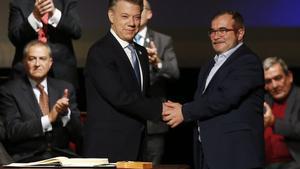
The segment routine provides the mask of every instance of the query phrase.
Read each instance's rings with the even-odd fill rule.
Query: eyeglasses
[[[224,28],[220,28],[215,30],[214,29],[210,29],[208,32],[208,35],[211,36],[218,34],[219,35],[224,35],[228,32],[230,31],[234,31],[237,29],[230,29]]]

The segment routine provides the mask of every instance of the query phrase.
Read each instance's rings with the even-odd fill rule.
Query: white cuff
[[[41,117],[41,121],[43,129],[43,133],[44,132],[52,131],[52,126],[50,121],[48,115],[43,116]]]
[[[70,109],[68,107],[68,114],[64,116],[61,118],[63,125],[64,128],[70,120],[72,118],[70,117],[71,113]]]
[[[34,16],[32,12],[27,19],[32,28],[33,28],[37,33],[39,29],[43,27],[43,26],[42,22],[38,21]]]
[[[61,11],[56,8],[55,8],[54,12],[51,18],[49,18],[48,23],[49,24],[53,26],[53,27],[57,27],[58,24],[60,20],[62,15]]]

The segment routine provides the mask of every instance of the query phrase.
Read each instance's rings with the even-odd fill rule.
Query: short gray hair
[[[287,74],[289,73],[289,70],[287,65],[284,60],[278,57],[270,57],[266,58],[263,62],[263,67],[266,72],[270,67],[271,67],[276,64],[279,64],[281,67],[284,73]]]
[[[27,57],[29,50],[32,46],[38,46],[45,47],[47,50],[50,57],[52,57],[52,52],[48,44],[46,43],[44,43],[38,40],[32,40],[34,41],[30,41],[25,47],[23,51],[23,58]]]

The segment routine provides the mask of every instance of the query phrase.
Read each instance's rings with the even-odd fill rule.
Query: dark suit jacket
[[[299,87],[293,86],[287,99],[287,107],[283,119],[276,119],[273,132],[274,131],[276,133],[284,136],[286,144],[287,144],[290,152],[295,161],[299,164],[300,164],[300,91]],[[265,98],[267,103],[271,106],[273,105],[274,101],[268,93]]]
[[[179,78],[179,68],[178,68],[176,55],[173,46],[172,39],[170,36],[160,33],[148,28],[146,34],[144,45],[145,47],[149,47],[152,40],[157,48],[158,56],[160,57],[162,64],[162,69],[158,69],[150,64],[150,84],[149,95],[156,97],[160,97],[166,99],[167,95],[167,87],[171,80],[175,80],[175,79]],[[164,122],[160,122],[156,123],[151,121],[147,121],[147,134],[153,134],[164,133],[168,131],[168,126]]]
[[[14,161],[12,159],[10,156],[7,152],[5,148],[2,143],[5,139],[5,127],[3,123],[3,115],[4,114],[0,113],[0,165],[3,165],[8,164]]]
[[[37,100],[34,95],[33,90],[29,81],[26,77],[17,79],[8,82],[0,88],[0,112],[3,113],[5,118],[6,136],[5,146],[9,154],[17,161],[32,157],[47,150],[48,148],[66,150],[68,149],[69,141],[73,141],[76,143],[80,143],[81,137],[81,125],[79,119],[79,113],[76,102],[74,90],[73,86],[69,83],[63,81],[50,78],[47,81],[48,85],[49,105],[51,109],[58,99],[62,97],[65,88],[69,89],[70,96],[69,97],[70,101],[71,119],[64,128],[62,125],[61,116],[59,116],[56,122],[52,123],[53,130],[50,132],[44,133],[42,128],[41,119],[42,114]]]
[[[147,54],[145,48],[135,44],[143,75],[144,85],[142,92],[135,77],[135,74],[130,62],[124,50],[114,36],[110,32],[103,38],[94,44],[90,49],[88,54],[85,73],[87,94],[87,117],[85,134],[84,139],[84,154],[89,157],[108,157],[113,162],[120,160],[137,160],[140,145],[144,128],[144,120],[161,120],[162,104],[160,99],[151,99],[146,97],[149,83],[149,67]]]
[[[54,62],[52,67],[53,71],[51,72],[55,78],[66,80],[70,82],[77,87],[77,80],[76,59],[74,54],[74,50],[72,44],[72,39],[79,39],[81,35],[81,29],[78,15],[77,14],[77,0],[53,0],[56,8],[62,12],[62,16],[60,22],[55,29],[52,25],[48,25],[47,35],[48,37],[48,43],[52,51]],[[14,58],[13,62],[13,66],[15,73],[20,74],[24,74],[24,70],[23,66],[21,62],[23,55],[23,49],[26,44],[32,40],[37,39],[38,35],[36,31],[32,28],[27,19],[32,11],[34,6],[35,0],[11,0],[10,5],[9,25],[8,29],[8,33],[10,41],[12,42],[16,49]]]
[[[213,59],[201,69],[198,81],[198,87],[195,96],[194,101],[188,103],[183,106],[183,113],[185,121],[197,120],[200,127],[200,132],[204,156],[208,164],[210,169],[240,169],[262,167],[264,163],[263,132],[263,120],[264,82],[262,65],[258,57],[244,44],[237,49],[225,62],[216,73],[211,80],[204,93],[203,92],[207,77],[214,64]],[[195,142],[199,144],[197,130],[195,130]],[[199,160],[200,156],[194,159]]]

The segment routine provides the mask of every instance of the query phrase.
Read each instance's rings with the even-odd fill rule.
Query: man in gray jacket
[[[169,36],[153,30],[146,26],[152,17],[152,12],[151,7],[148,1],[144,0],[144,8],[142,12],[141,19],[141,23],[139,31],[135,37],[135,41],[140,45],[146,47],[147,51],[149,55],[150,71],[150,84],[149,94],[153,97],[158,97],[166,99],[167,95],[167,89],[169,81],[175,80],[179,78],[179,68],[178,68],[176,55],[174,50],[172,42],[172,38]],[[143,161],[151,161],[155,165],[161,163],[164,151],[164,138],[165,134],[168,130],[168,126],[162,122],[157,122],[147,121],[146,135],[143,149],[142,151]]]
[[[267,92],[264,105],[265,110],[264,119],[265,132],[264,133],[265,141],[266,163],[266,169],[294,169],[299,168],[300,152],[300,141],[299,143],[300,135],[300,89],[293,84],[293,77],[292,72],[289,71],[287,65],[281,58],[275,57],[270,57],[265,59],[263,63],[265,79],[265,89]]]

